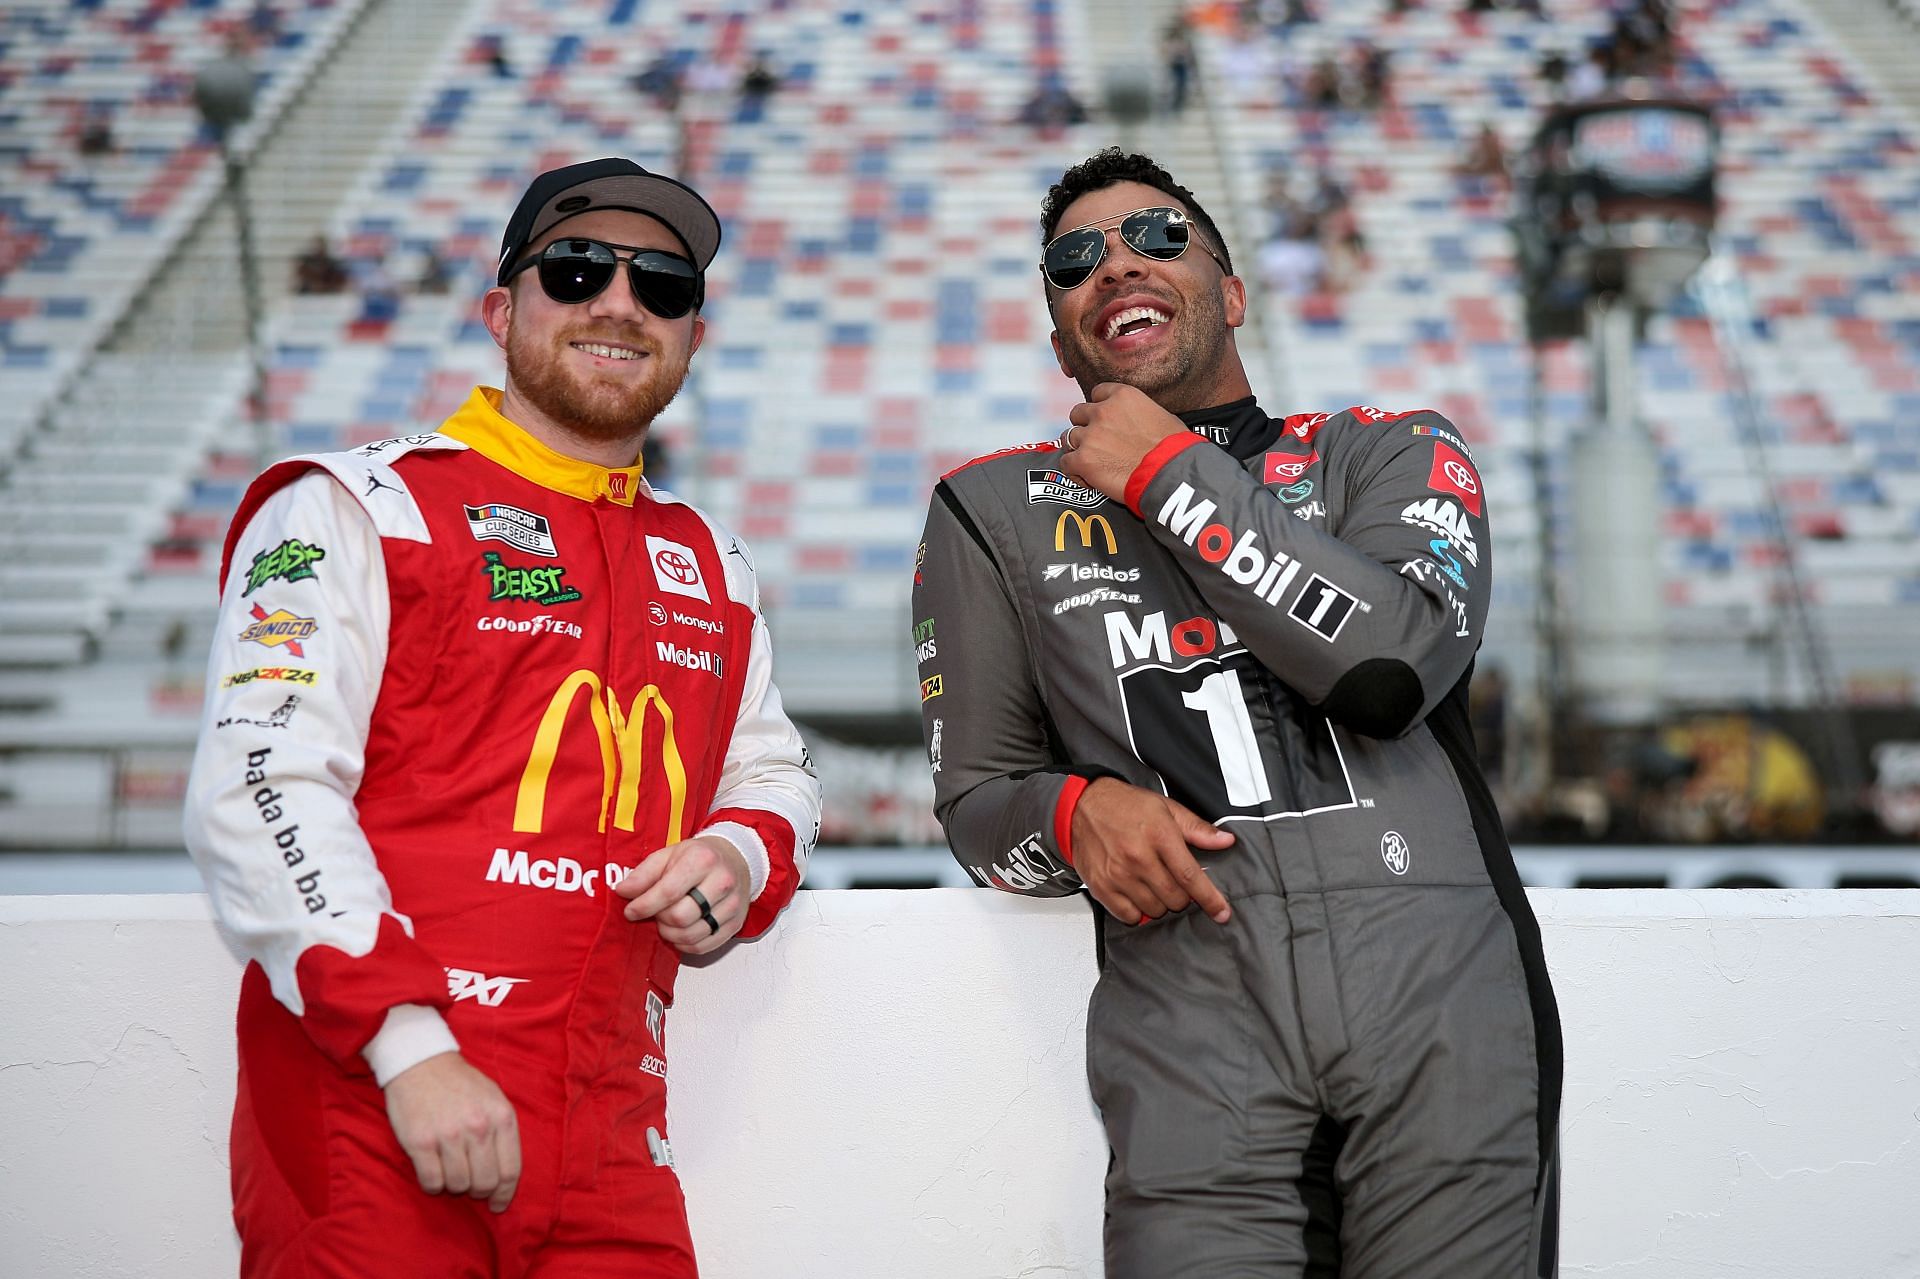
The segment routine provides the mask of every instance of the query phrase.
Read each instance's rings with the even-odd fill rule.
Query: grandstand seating
[[[1502,568],[1488,645],[1495,655],[1522,647],[1538,538],[1525,469],[1531,373],[1501,192],[1452,172],[1480,124],[1493,122],[1512,151],[1527,139],[1548,99],[1532,70],[1550,48],[1576,53],[1610,21],[1605,7],[1564,0],[1542,22],[1515,12],[1469,16],[1453,5],[1429,5],[1395,17],[1386,3],[1321,4],[1321,21],[1258,36],[1270,58],[1249,57],[1247,41],[1212,32],[1202,42],[1204,70],[1221,101],[1241,200],[1257,207],[1269,173],[1330,169],[1353,190],[1373,263],[1350,293],[1300,295],[1279,308],[1297,398],[1313,408],[1360,403],[1437,407],[1459,422],[1486,472]],[[1889,629],[1920,596],[1920,426],[1920,324],[1909,301],[1920,267],[1910,228],[1920,193],[1911,122],[1893,113],[1794,0],[1734,0],[1681,10],[1682,85],[1722,103],[1721,252],[1733,255],[1758,313],[1759,356],[1750,370],[1764,413],[1768,457],[1813,600],[1844,667],[1914,670],[1911,643]],[[1768,626],[1776,588],[1762,492],[1740,445],[1725,355],[1698,305],[1686,298],[1639,350],[1642,408],[1661,451],[1667,511],[1663,552],[1671,630],[1676,637],[1741,639]],[[1391,53],[1394,98],[1377,112],[1305,110],[1287,78],[1323,54],[1342,55],[1364,36]],[[1586,356],[1577,345],[1544,353],[1544,405],[1555,453],[1588,414]],[[1753,696],[1754,663],[1737,660],[1706,673],[1677,662],[1671,693],[1682,698]]]
[[[0,370],[9,390],[0,400],[0,460],[10,454],[64,379],[83,361],[194,209],[193,193],[216,179],[217,154],[191,99],[194,74],[235,33],[248,35],[264,96],[296,76],[321,38],[358,7],[346,0],[304,0],[272,6],[276,20],[255,25],[250,0],[149,0],[138,5],[14,0],[0,7]],[[93,117],[109,123],[114,147],[101,155],[81,154],[79,136]]]

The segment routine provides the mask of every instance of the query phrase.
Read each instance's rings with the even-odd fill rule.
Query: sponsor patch
[[[1270,605],[1277,605],[1283,593],[1300,571],[1300,563],[1277,548],[1269,552],[1262,547],[1258,532],[1249,528],[1236,531],[1224,523],[1212,521],[1218,507],[1212,500],[1202,499],[1188,483],[1180,483],[1156,514],[1156,520],[1236,584],[1251,588],[1255,595]]]
[[[477,619],[475,630],[480,631],[499,631],[526,634],[547,634],[578,639],[583,638],[583,630],[578,624],[549,615],[542,615],[532,618],[513,619],[496,615]]]
[[[723,661],[721,656],[710,651],[686,648],[668,641],[656,641],[656,655],[660,661],[686,669],[703,671],[718,677],[722,677]]]
[[[273,729],[286,728],[297,710],[301,700],[297,694],[289,694],[282,704],[264,719],[258,719],[239,717],[227,717],[216,722],[214,727],[219,730],[234,725],[245,725]]]
[[[1441,498],[1428,498],[1411,503],[1402,510],[1401,523],[1442,534],[1449,545],[1460,553],[1467,563],[1475,567],[1479,567],[1479,555],[1470,524],[1455,501]]]
[[[645,539],[647,553],[660,590],[700,600],[706,604],[711,602],[696,555],[688,545],[648,534]]]
[[[1396,831],[1387,831],[1382,838],[1380,848],[1384,864],[1396,876],[1404,875],[1410,867],[1410,848],[1405,838]]]
[[[1294,508],[1292,514],[1297,518],[1303,521],[1310,521],[1315,518],[1325,517],[1327,513],[1325,505],[1317,500]]]
[[[582,597],[579,591],[564,584],[565,566],[556,565],[527,568],[505,564],[499,552],[484,551],[482,571],[489,579],[490,601],[522,601],[548,606],[579,601]]]
[[[1431,468],[1427,483],[1431,490],[1455,494],[1467,511],[1476,516],[1482,515],[1481,481],[1474,469],[1460,453],[1445,443],[1436,440]]]
[[[272,648],[284,646],[293,657],[305,658],[301,643],[317,633],[318,626],[314,619],[301,617],[286,610],[277,608],[270,613],[256,602],[249,611],[254,620],[237,636],[240,640]]]
[[[1034,831],[983,873],[976,871],[976,876],[990,886],[1017,891],[1030,891],[1044,887],[1050,883],[1070,879],[1073,873],[1071,869],[1044,850],[1039,831]]]
[[[1428,425],[1416,425],[1410,428],[1411,434],[1416,437],[1433,437],[1446,441],[1464,454],[1471,454],[1468,448],[1460,437],[1444,429]]]
[[[916,623],[914,630],[914,641],[916,649],[916,660],[920,665],[937,656],[937,640],[935,634],[935,619],[927,619]]]
[[[1058,617],[1073,609],[1095,604],[1139,604],[1143,601],[1141,595],[1123,593],[1108,587],[1101,586],[1088,591],[1076,594],[1059,601],[1054,605],[1053,614]]]
[[[1103,493],[1079,484],[1057,468],[1029,469],[1027,499],[1030,505],[1046,502],[1062,503],[1079,508],[1090,508],[1100,505],[1107,500]]]
[[[1043,573],[1043,580],[1051,581],[1066,575],[1074,583],[1094,581],[1125,583],[1138,581],[1142,572],[1138,567],[1118,568],[1107,565],[1069,564],[1048,564]]]
[[[281,580],[290,583],[316,579],[316,574],[312,566],[325,558],[326,552],[322,547],[295,539],[286,539],[275,548],[255,554],[248,571],[247,584],[242,593],[243,599],[270,581]]]
[[[930,771],[935,774],[940,773],[942,766],[942,754],[943,720],[937,716],[932,722],[928,748]]]
[[[926,544],[923,540],[917,547],[914,562],[914,585],[918,586],[923,585],[923,567],[926,554]]]
[[[1194,424],[1187,427],[1190,432],[1208,440],[1217,446],[1226,447],[1231,441],[1231,428],[1223,426],[1210,424]]]
[[[1056,522],[1054,544],[1056,552],[1065,552],[1066,531],[1070,521],[1075,527],[1081,547],[1090,550],[1096,548],[1095,533],[1103,535],[1106,554],[1111,555],[1117,553],[1117,542],[1111,525],[1104,515],[1096,513],[1088,517],[1076,510],[1068,510],[1061,513]]]
[[[1302,479],[1296,483],[1277,489],[1276,493],[1284,503],[1291,505],[1305,501],[1312,496],[1314,489],[1314,481]]]
[[[499,541],[524,551],[550,557],[558,555],[549,522],[545,517],[514,506],[496,503],[479,506],[464,506],[465,514],[474,538],[479,541]]]
[[[500,1005],[513,986],[524,983],[527,979],[507,977],[488,977],[475,971],[449,967],[445,969],[448,979],[449,994],[454,1001],[472,1000],[482,1006],[491,1007]]]
[[[431,433],[388,438],[371,442],[351,451],[354,456],[372,458],[392,448],[404,446],[422,446],[433,442],[441,437]]]
[[[223,676],[220,685],[223,689],[242,686],[258,681],[286,682],[306,686],[316,686],[318,672],[311,669],[276,666],[255,668]]]
[[[941,674],[935,674],[925,678],[921,682],[921,699],[922,703],[943,694],[943,683]]]
[[[1288,610],[1288,616],[1332,643],[1346,622],[1359,605],[1357,598],[1316,574],[1311,577],[1300,595]]]
[[[1286,453],[1267,453],[1264,459],[1263,484],[1288,484],[1301,480],[1308,468],[1321,460],[1316,449],[1305,456]]]

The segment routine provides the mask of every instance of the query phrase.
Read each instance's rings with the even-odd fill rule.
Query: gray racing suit
[[[1106,1267],[1113,1278],[1265,1275],[1536,1277],[1555,1273],[1561,1034],[1538,931],[1472,746],[1466,692],[1488,602],[1491,551],[1480,479],[1465,444],[1442,415],[1366,409],[1270,420],[1251,399],[1182,417],[1190,429],[1150,451],[1118,502],[1068,480],[1050,443],[982,457],[943,478],[932,499],[913,590],[923,718],[940,819],[958,859],[981,884],[1042,897],[1076,892],[1070,820],[1090,780],[1109,775],[1170,796],[1237,837],[1227,850],[1196,854],[1235,909],[1225,927],[1193,908],[1133,928],[1103,917],[1103,970],[1088,1012],[1088,1074],[1113,1150],[1107,1185]]]

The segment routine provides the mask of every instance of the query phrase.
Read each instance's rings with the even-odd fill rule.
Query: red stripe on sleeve
[[[1132,474],[1124,491],[1123,502],[1134,514],[1143,518],[1140,508],[1145,489],[1164,466],[1185,449],[1204,443],[1199,436],[1183,432],[1165,438],[1145,455]]]

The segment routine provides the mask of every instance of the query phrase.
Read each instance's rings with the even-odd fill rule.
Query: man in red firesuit
[[[482,313],[508,365],[504,390],[481,387],[438,430],[275,464],[250,487],[227,539],[208,700],[187,801],[186,832],[225,935],[247,963],[238,1012],[240,1076],[232,1133],[234,1205],[246,1276],[468,1276],[491,1279],[696,1275],[694,1255],[666,1129],[664,1020],[680,959],[765,930],[794,893],[818,827],[819,792],[807,753],[771,682],[769,642],[748,550],[713,519],[648,484],[638,460],[649,426],[677,392],[701,340],[705,272],[720,244],[719,219],[692,189],[621,159],[602,159],[541,174],[514,211]]]

